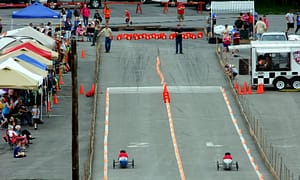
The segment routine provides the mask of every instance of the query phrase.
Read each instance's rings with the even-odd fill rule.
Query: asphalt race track
[[[188,179],[203,179],[207,180],[224,179],[248,180],[259,179],[260,173],[266,180],[273,179],[269,172],[265,167],[253,142],[231,94],[226,80],[215,55],[216,45],[210,44],[204,39],[184,40],[183,45],[184,54],[175,55],[175,40],[113,40],[111,53],[105,53],[102,46],[101,53],[96,126],[95,153],[92,172],[92,179],[97,180],[103,179],[107,174],[107,179],[117,180],[122,179],[169,180],[180,179],[183,175]],[[65,84],[60,95],[59,105],[54,108],[50,118],[45,117],[45,122],[37,132],[31,130],[37,138],[28,150],[26,159],[16,160],[12,158],[12,154],[4,143],[0,143],[0,176],[4,179],[71,179],[71,121],[70,94],[71,88],[70,74],[64,74]],[[299,105],[296,94],[287,93],[279,97],[277,92],[266,93],[263,98],[254,95],[251,106],[256,113],[262,117],[273,119],[274,112],[281,112],[283,106],[293,101],[293,108],[287,110],[288,119],[295,122],[296,113],[291,114]],[[128,7],[132,14],[134,22],[139,25],[161,25],[176,26],[176,12],[174,8],[169,8],[169,14],[162,14],[162,8],[154,4],[143,5],[143,14],[134,14],[135,6]],[[79,112],[80,126],[79,133],[80,155],[80,175],[83,176],[83,167],[87,158],[90,122],[89,122],[92,100],[83,96],[79,96]],[[79,42],[78,51],[85,50],[85,58],[79,57],[78,80],[87,91],[94,79],[95,47],[91,47],[89,42]],[[222,159],[223,154],[227,151],[231,152],[235,160],[239,162],[240,167],[239,171],[217,171],[216,161]],[[113,169],[112,162],[117,156],[120,149],[126,149],[130,155],[129,159],[134,158],[136,168],[120,169]],[[184,27],[204,27],[206,12],[202,15],[197,13],[194,9],[187,8]],[[163,90],[160,77],[157,71],[157,56],[160,60],[160,69],[169,90],[171,101],[169,106],[163,102],[162,94]],[[111,22],[113,26],[124,25],[122,16],[125,6],[111,6],[113,12]],[[270,16],[271,30],[280,31],[285,28],[285,23],[281,16]],[[5,25],[3,30],[10,30],[10,13],[16,9],[1,9],[0,14]],[[277,102],[283,102],[281,106],[271,106],[274,110],[267,114],[261,113],[266,105],[275,97]],[[38,24],[41,20],[33,20],[23,19],[15,21],[14,27],[24,26],[30,22]],[[295,123],[289,122],[285,130],[286,137],[293,137],[294,131],[288,131],[296,127]],[[281,125],[274,126],[270,120],[268,125],[272,138],[277,133],[273,130]],[[291,144],[296,147],[300,146],[295,141],[280,144],[284,151]],[[224,24],[233,19],[229,17],[220,17],[220,24]],[[104,133],[107,126],[107,144],[104,143]],[[114,35],[122,33],[133,33],[128,31],[117,31]],[[142,30],[135,33],[155,33]],[[107,154],[104,153],[104,146],[107,146]],[[292,165],[297,166],[295,161]],[[249,157],[253,157],[253,162]],[[106,119],[109,123],[105,124]]]

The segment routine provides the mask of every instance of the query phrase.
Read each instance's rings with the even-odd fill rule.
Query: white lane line
[[[168,86],[168,91],[171,93],[219,93],[221,87],[219,86]],[[110,94],[125,94],[148,93],[162,93],[161,86],[146,86],[142,87],[109,87],[110,91]]]

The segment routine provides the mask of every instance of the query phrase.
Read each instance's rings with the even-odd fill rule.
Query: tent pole
[[[43,115],[42,109],[43,105],[43,89],[41,92],[41,98],[40,96],[41,100],[40,110],[41,108],[40,112],[40,114],[41,112],[40,117],[41,122],[43,118],[42,114]]]
[[[213,14],[212,9],[211,7],[210,19],[210,23],[211,29],[210,30],[212,38],[211,36],[212,39],[214,37],[213,26],[213,16],[212,18]],[[211,3],[212,3],[212,2],[211,1]]]
[[[11,30],[13,30],[13,18],[11,18]]]

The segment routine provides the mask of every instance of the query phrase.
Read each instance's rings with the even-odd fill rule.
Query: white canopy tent
[[[211,18],[212,20],[213,13],[220,14],[237,14],[245,12],[255,13],[254,1],[212,1],[211,4]],[[212,21],[211,20],[211,30],[213,26]],[[254,28],[254,22],[253,24],[253,30]],[[214,33],[213,34],[214,36]]]
[[[4,60],[0,62],[0,70],[3,69],[11,69],[22,73],[35,81],[36,81],[36,88],[38,88],[38,86],[42,85],[43,81],[43,77],[34,73],[33,73],[29,70],[25,68],[14,60],[13,58],[9,58],[6,60]],[[14,76],[9,77],[5,76],[7,77],[3,77],[1,78],[9,79],[13,82],[15,81]],[[11,78],[13,79],[10,79]]]

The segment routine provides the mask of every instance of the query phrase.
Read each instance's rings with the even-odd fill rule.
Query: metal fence
[[[272,145],[272,141],[268,140],[268,136],[261,122],[261,120],[256,118],[251,111],[249,103],[244,95],[239,95],[236,91],[234,87],[234,81],[230,77],[225,74],[225,78],[229,83],[232,93],[243,117],[247,124],[250,134],[254,140],[257,146],[261,156],[266,166],[270,171],[273,176],[275,180],[300,180],[300,175],[295,173],[289,169],[285,161],[284,156]],[[218,57],[221,66],[224,70],[224,65],[229,62],[227,57],[222,58],[222,50],[218,44],[216,44],[216,53]]]

